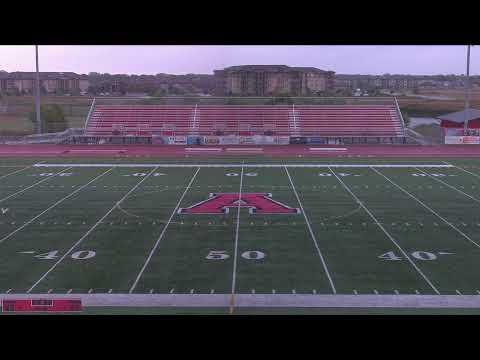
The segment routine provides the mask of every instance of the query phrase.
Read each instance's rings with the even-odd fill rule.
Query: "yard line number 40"
[[[438,259],[438,255],[450,255],[454,253],[442,252],[440,252],[436,253],[424,251],[415,251],[411,253],[412,257],[418,260],[427,261],[437,260]],[[378,258],[389,261],[399,261],[404,259],[400,256],[397,256],[394,251],[390,251],[388,252],[383,254],[379,256],[378,257]]]
[[[82,260],[89,259],[95,256],[97,252],[90,250],[81,250],[75,252],[70,255],[71,258],[75,260]],[[35,255],[33,256],[36,258],[43,260],[52,260],[57,258],[60,256],[58,255],[59,251],[57,250],[53,250],[48,252]],[[29,254],[33,254],[36,252],[34,251],[26,251],[20,253]]]

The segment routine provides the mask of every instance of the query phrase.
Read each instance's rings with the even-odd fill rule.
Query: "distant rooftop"
[[[73,72],[39,72],[40,79],[44,80],[55,79],[88,79],[88,75],[80,75]],[[6,79],[25,80],[30,80],[35,79],[37,73],[33,72],[16,72],[6,73],[0,72],[0,78]]]
[[[454,122],[459,123],[464,123],[465,118],[465,114],[466,112],[466,117],[467,121],[468,121],[476,119],[480,119],[480,110],[469,108],[469,109],[461,111],[446,114],[438,116],[437,118],[441,120],[445,120]]]
[[[240,65],[228,67],[223,70],[228,71],[261,71],[282,72],[299,71],[308,72],[327,73],[328,71],[323,70],[313,67],[292,67],[285,65]]]

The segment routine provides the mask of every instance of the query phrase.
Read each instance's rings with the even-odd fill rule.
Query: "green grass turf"
[[[456,168],[426,169],[422,171],[441,176],[429,176],[416,169],[377,169],[432,210],[427,209],[372,169],[353,168],[333,168],[346,187],[326,168],[289,168],[289,173],[315,237],[310,234],[304,214],[282,215],[250,215],[246,208],[240,211],[235,284],[235,293],[295,293],[382,294],[436,294],[478,294],[480,275],[476,268],[480,255],[480,215],[480,178]],[[32,292],[85,293],[91,289],[96,293],[125,293],[130,290],[162,232],[161,240],[135,286],[133,292],[178,293],[230,293],[232,287],[237,219],[237,209],[231,209],[228,215],[174,215],[166,230],[166,224],[197,168],[160,168],[147,179],[138,175],[153,171],[140,163],[168,162],[160,159],[51,159],[48,163],[138,163],[138,167],[114,169],[66,200],[61,200],[109,168],[31,168],[0,179],[0,207],[8,210],[0,215],[0,292],[23,293],[36,284]],[[300,207],[284,168],[245,168],[242,192],[268,192],[276,200],[293,207]],[[179,205],[185,207],[207,199],[210,192],[239,192],[241,176],[226,176],[227,172],[240,174],[240,167],[201,168]],[[250,158],[244,160],[251,163],[282,162],[364,164],[382,163],[427,164],[442,163],[442,159],[278,159]],[[1,159],[1,177],[41,159]],[[480,160],[459,159],[448,161],[480,176]],[[210,251],[224,251],[228,258],[221,260],[206,259]],[[266,255],[261,259],[248,259],[245,253],[258,250]],[[345,188],[351,190],[381,225],[383,230]],[[214,159],[209,162],[238,163],[238,159]],[[138,184],[145,179],[118,207],[116,203]],[[389,252],[397,261],[378,257]],[[47,177],[62,170],[71,175]],[[395,246],[394,241],[404,250],[405,255]],[[182,159],[193,163],[199,159]],[[87,253],[94,256],[81,260]],[[50,207],[44,214],[29,222]]]

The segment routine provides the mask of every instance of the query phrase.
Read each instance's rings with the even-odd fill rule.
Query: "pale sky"
[[[427,75],[442,74],[465,74],[466,62],[466,46],[310,46],[264,46],[260,45],[250,46],[124,46],[97,46],[39,46],[40,71],[68,71],[83,73],[95,72],[117,74],[155,74],[159,73],[182,74],[194,73],[201,74],[212,74],[213,70],[235,65],[256,64],[268,64],[298,66],[310,66],[345,74],[423,74]],[[35,71],[34,46],[0,46],[0,70],[11,71]],[[471,75],[480,74],[480,47],[471,47]]]

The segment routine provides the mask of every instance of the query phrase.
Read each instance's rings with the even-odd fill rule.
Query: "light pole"
[[[38,45],[35,45],[36,63],[36,100],[35,98],[36,106],[36,115],[37,127],[37,131],[40,135],[42,132],[42,127],[40,109],[40,82],[39,71],[38,50]]]
[[[465,101],[464,122],[464,136],[467,136],[468,124],[467,112],[469,108],[470,96],[470,84],[469,80],[470,60],[470,45],[468,45],[467,48],[467,66],[465,82]]]

